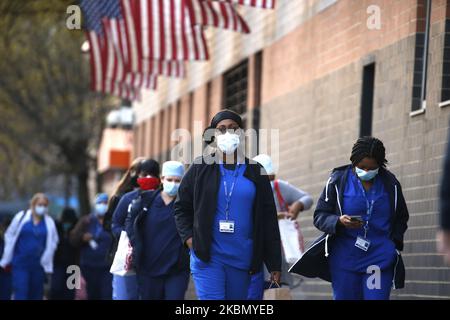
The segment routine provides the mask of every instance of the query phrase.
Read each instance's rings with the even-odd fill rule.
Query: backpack
[[[125,223],[125,230],[129,238],[130,243],[133,248],[132,255],[132,266],[136,271],[140,263],[140,258],[142,255],[142,233],[140,229],[142,220],[145,216],[149,210],[154,200],[160,193],[161,189],[149,191],[144,191],[140,190],[138,195],[131,203],[129,207],[128,214]]]

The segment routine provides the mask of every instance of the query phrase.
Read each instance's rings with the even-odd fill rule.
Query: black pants
[[[55,265],[52,276],[51,281],[50,300],[74,300],[75,294],[75,289],[69,289],[67,285],[67,280],[70,274],[66,274],[67,266],[61,265]]]
[[[84,278],[86,282],[87,296],[88,300],[112,300],[112,275],[109,271],[110,267],[101,267],[81,266],[81,271]]]

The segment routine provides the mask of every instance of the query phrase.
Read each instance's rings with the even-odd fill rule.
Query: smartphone
[[[352,216],[350,217],[352,222],[362,222],[363,224],[364,220],[362,218],[362,216]]]

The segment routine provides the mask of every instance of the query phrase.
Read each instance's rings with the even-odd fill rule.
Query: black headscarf
[[[224,120],[229,119],[235,121],[239,126],[241,129],[243,126],[243,122],[241,116],[237,113],[231,110],[223,110],[219,112],[218,112],[212,119],[209,127],[206,128],[203,134],[204,140],[207,144],[211,144],[214,140],[214,136],[209,137],[205,137],[205,134],[208,129],[212,129],[216,128],[219,123]]]
[[[242,119],[239,114],[233,111],[229,110],[224,110],[219,112],[213,117],[211,121],[210,128],[216,128],[218,124],[222,121],[226,119],[230,119],[236,122],[239,126],[241,128],[243,127],[242,120]]]

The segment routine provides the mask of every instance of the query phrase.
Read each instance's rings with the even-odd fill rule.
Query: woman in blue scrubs
[[[173,207],[179,185],[184,173],[184,165],[176,161],[168,161],[163,164],[162,171],[162,180],[163,190],[152,191],[146,192],[150,197],[143,204],[149,209],[135,218],[135,235],[129,238],[135,241],[140,241],[141,253],[139,260],[134,262],[136,266],[139,296],[143,300],[183,300],[189,281],[189,259],[188,250],[183,245],[175,224]],[[127,224],[132,222],[129,218]]]
[[[130,167],[120,181],[109,202],[108,206],[108,210],[105,216],[105,229],[109,231],[113,234],[115,240],[112,246],[110,256],[111,265],[114,258],[121,233],[125,228],[125,222],[128,212],[128,208],[133,199],[137,198],[139,193],[143,191],[140,187],[138,180],[143,179],[149,180],[153,178],[144,178],[148,175],[157,177],[155,186],[159,186],[159,176],[160,168],[159,163],[154,160],[140,157],[134,160]],[[128,275],[124,276],[113,274],[113,300],[138,300],[138,288],[136,275]]]
[[[178,231],[183,241],[190,249],[191,256],[190,265],[198,298],[202,300],[246,300],[251,276],[261,271],[264,262],[271,275],[271,281],[279,283],[281,266],[281,245],[276,210],[269,179],[262,166],[244,156],[244,147],[238,148],[243,137],[241,116],[229,110],[220,111],[212,120],[209,130],[205,130],[205,140],[214,141],[217,147],[216,152],[196,159],[182,180],[175,205],[175,215]],[[207,135],[211,135],[214,140],[208,139]]]
[[[403,250],[403,236],[407,228],[408,213],[399,182],[386,168],[385,149],[381,141],[371,137],[359,138],[353,148],[351,158],[352,165],[335,169],[327,184],[314,214],[314,223],[319,229],[334,237],[328,239],[325,250],[328,260],[334,297],[337,300],[385,300],[389,299],[399,260],[399,250]],[[331,208],[338,208],[339,215]]]
[[[87,216],[82,217],[70,234],[70,238],[72,245],[80,247],[80,264],[81,272],[86,282],[88,300],[112,300],[112,276],[109,271],[110,267],[108,256],[112,243],[112,235],[103,229],[104,216],[107,210],[108,194],[100,193],[96,197],[94,212]]]
[[[44,194],[39,193],[33,196],[30,205],[30,209],[19,212],[14,218],[7,230],[5,234],[5,246],[2,258],[0,262],[0,267],[4,268],[10,264],[12,267],[12,276],[13,294],[15,300],[42,300],[44,293],[44,285],[46,273],[53,273],[53,258],[58,242],[58,236],[55,224],[52,218],[48,216],[48,210],[49,200]]]

